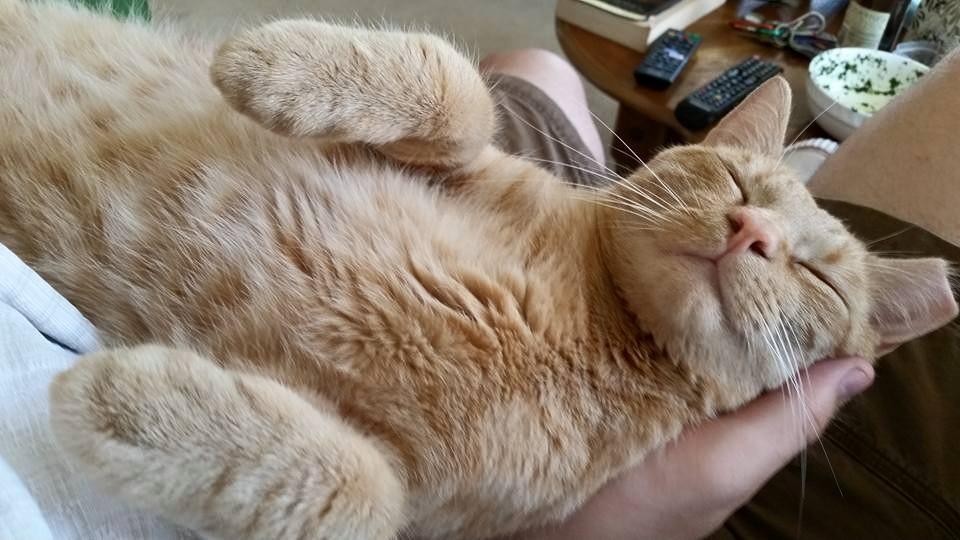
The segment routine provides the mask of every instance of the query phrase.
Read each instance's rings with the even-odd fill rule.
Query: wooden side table
[[[814,119],[807,107],[805,87],[808,59],[787,49],[778,49],[740,35],[729,27],[729,22],[755,9],[768,17],[780,20],[790,20],[810,10],[817,10],[827,18],[831,27],[837,25],[846,0],[822,0],[802,1],[799,7],[765,5],[764,1],[728,0],[725,4],[686,29],[702,35],[703,41],[695,56],[675,82],[667,90],[654,90],[636,85],[632,73],[634,68],[643,58],[642,54],[560,20],[556,20],[556,32],[562,48],[573,65],[591,82],[620,103],[615,131],[644,159],[653,155],[658,148],[667,144],[702,140],[708,130],[692,132],[679,124],[674,116],[674,109],[683,98],[727,69],[753,54],[775,62],[784,68],[784,75],[793,90],[793,107],[788,134],[789,142]],[[619,152],[615,155],[619,164],[631,170],[637,164]],[[806,133],[814,137],[824,134],[815,126],[810,126]],[[622,144],[615,140],[614,149],[624,150]]]

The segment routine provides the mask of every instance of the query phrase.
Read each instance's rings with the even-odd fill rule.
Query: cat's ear
[[[782,151],[791,109],[791,91],[789,85],[784,78],[777,76],[766,82],[753,92],[738,106],[725,117],[709,133],[704,141],[705,146],[733,146],[771,156],[779,156]]]
[[[903,343],[944,326],[958,315],[958,307],[950,285],[948,264],[942,259],[934,258],[912,259],[896,259],[875,257],[871,264],[871,274],[872,290],[875,303],[871,321],[882,340],[877,352],[878,356],[892,350]]]

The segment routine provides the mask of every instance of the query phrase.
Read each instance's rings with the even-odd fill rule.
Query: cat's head
[[[786,82],[777,77],[758,90],[717,126],[702,144],[678,147],[664,151],[611,192],[603,213],[607,233],[604,251],[616,285],[640,323],[670,354],[694,370],[715,380],[735,395],[749,395],[779,385],[802,368],[821,358],[844,355],[877,356],[903,342],[944,325],[958,314],[949,285],[947,264],[941,259],[892,259],[874,255],[835,218],[820,208],[804,186],[780,160],[790,107],[790,90]]]

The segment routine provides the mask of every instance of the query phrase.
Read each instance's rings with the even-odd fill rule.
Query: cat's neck
[[[632,458],[675,437],[685,427],[713,415],[715,406],[715,391],[710,384],[658,346],[653,336],[645,330],[617,287],[604,247],[604,228],[595,209],[585,206],[571,210],[571,220],[575,220],[577,231],[569,231],[567,236],[570,265],[578,270],[563,270],[571,274],[579,273],[580,281],[578,288],[571,287],[571,294],[578,294],[582,332],[575,340],[567,340],[572,350],[560,352],[567,357],[579,355],[586,368],[577,376],[603,396],[604,419],[595,436],[602,441],[606,437],[621,444],[619,449],[610,448],[599,454],[597,458],[630,463]]]
[[[583,201],[584,208],[580,212],[592,214],[590,220],[585,220],[592,232],[584,236],[581,251],[585,296],[584,302],[589,306],[586,338],[598,344],[598,352],[607,364],[619,366],[626,378],[624,388],[630,391],[645,392],[665,391],[682,399],[671,406],[687,405],[690,420],[711,414],[721,405],[721,392],[706,374],[698,373],[691,368],[691,364],[673,356],[643,324],[642,319],[617,284],[610,246],[610,226],[603,218],[602,208],[589,201]]]
[[[610,224],[605,222],[600,199],[586,189],[573,187],[531,162],[508,155],[491,148],[486,151],[469,167],[452,176],[448,188],[489,209],[503,231],[508,231],[502,241],[506,249],[521,260],[527,289],[522,303],[526,327],[543,337],[559,355],[569,358],[589,356],[586,361],[604,366],[608,373],[617,373],[608,382],[614,392],[650,391],[689,396],[691,409],[702,408],[698,392],[704,389],[704,382],[656,345],[656,340],[643,327],[617,287],[613,275],[610,254],[606,252]],[[664,383],[686,387],[653,388]]]

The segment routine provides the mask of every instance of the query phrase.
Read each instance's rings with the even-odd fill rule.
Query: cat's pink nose
[[[727,216],[733,231],[727,241],[726,249],[721,258],[728,255],[745,253],[749,250],[767,259],[771,258],[779,247],[781,236],[777,225],[764,216],[761,210],[742,207],[734,210]]]

